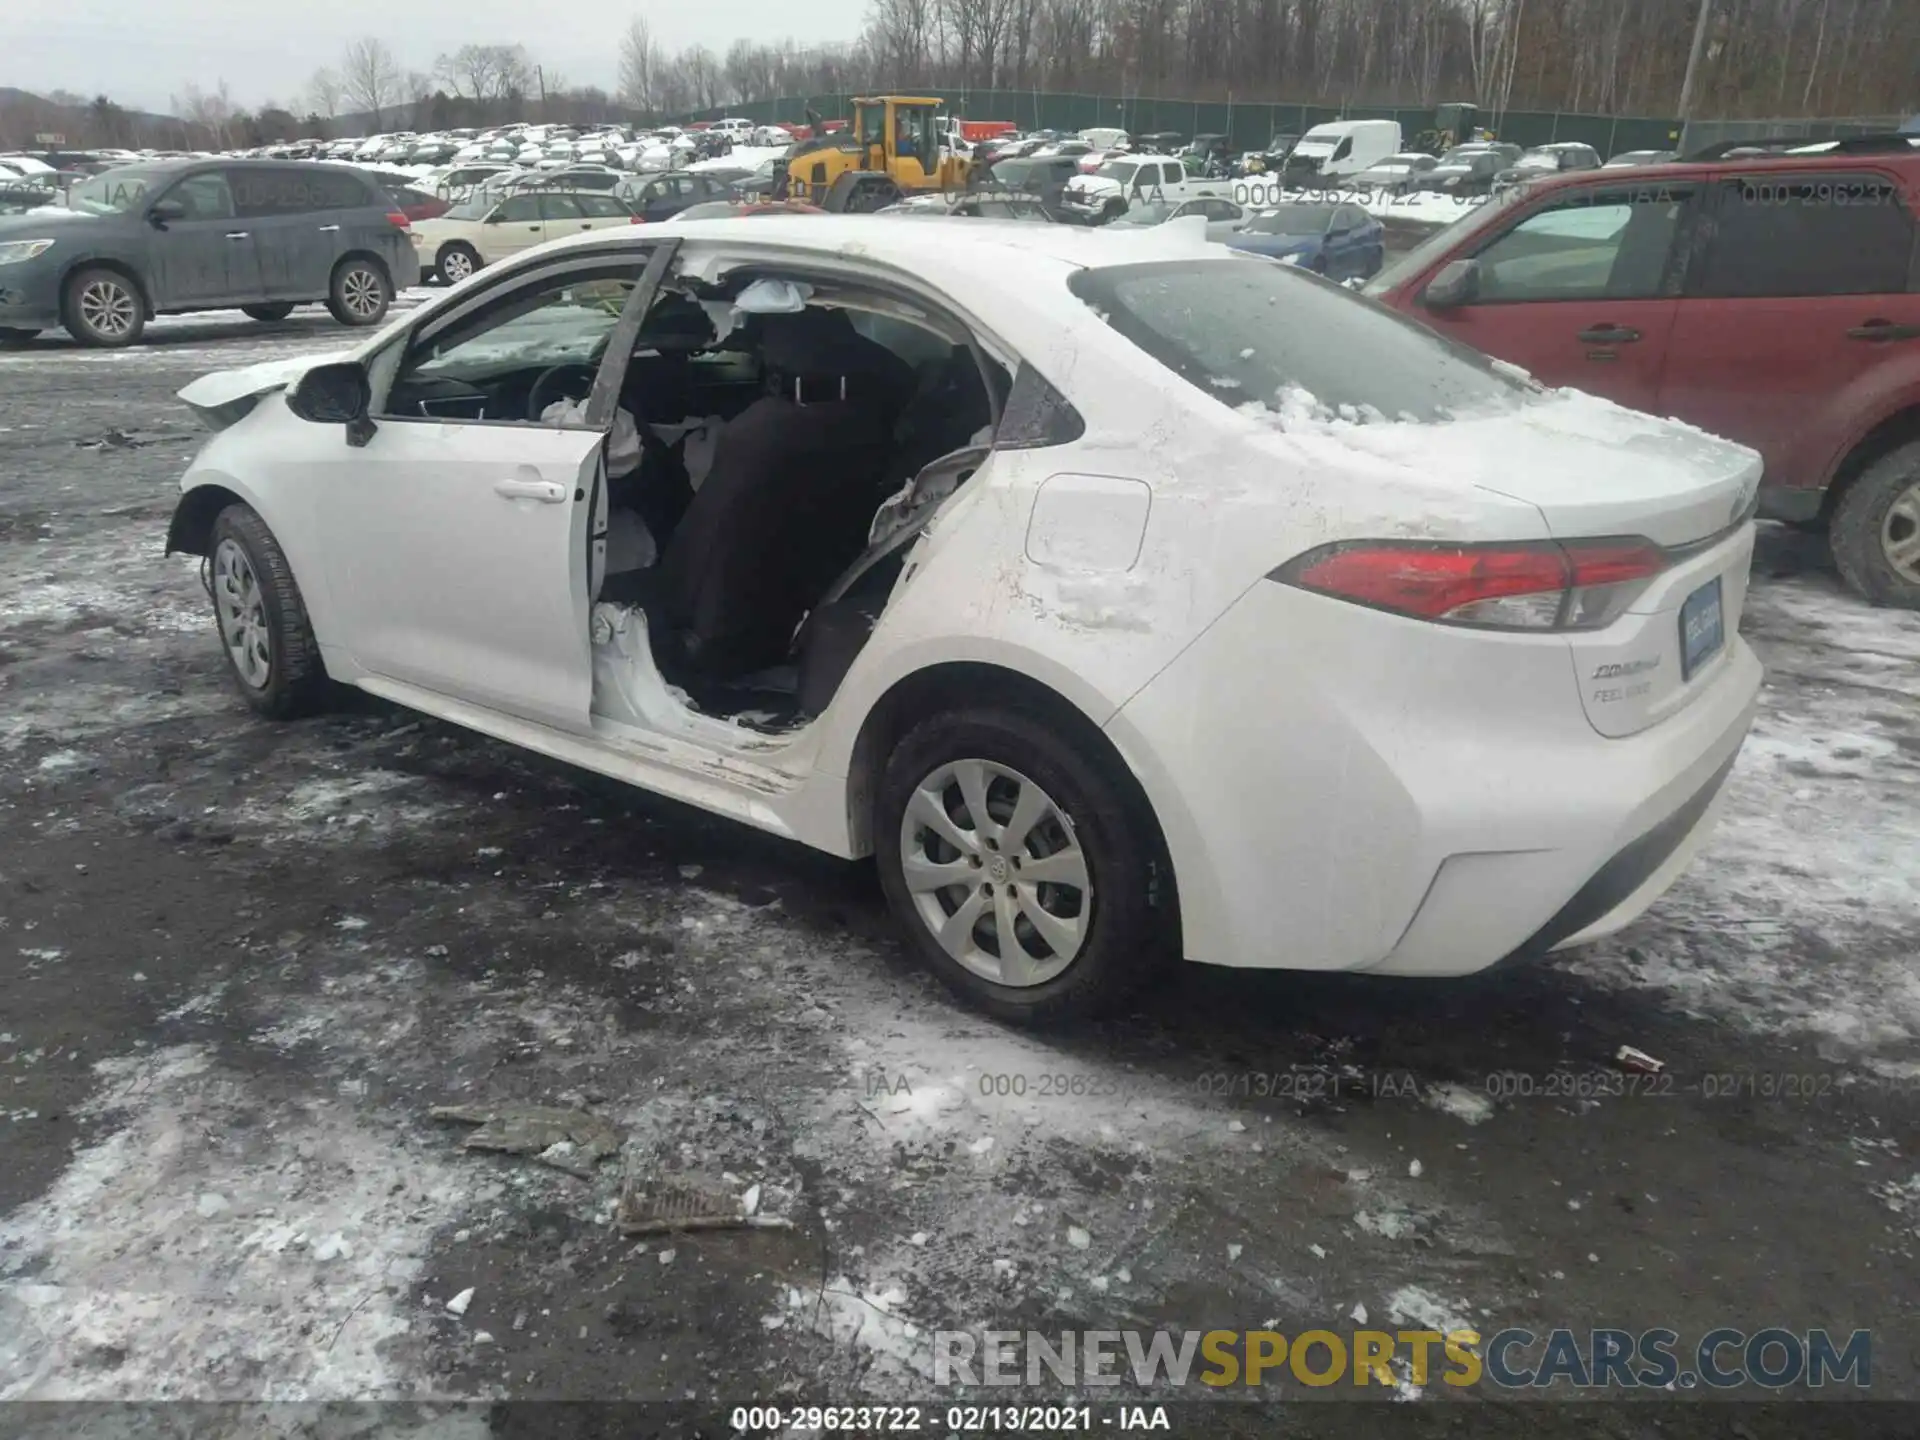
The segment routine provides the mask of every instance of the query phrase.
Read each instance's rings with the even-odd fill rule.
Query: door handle
[[[1609,345],[1636,342],[1641,339],[1641,332],[1632,328],[1607,325],[1603,325],[1580,331],[1577,338],[1584,343],[1598,345]]]
[[[243,232],[230,232],[226,233],[225,238],[230,241],[243,240],[250,237],[250,232]]]
[[[569,489],[556,481],[502,479],[494,484],[494,494],[509,499],[529,499],[548,504],[564,503]]]
[[[1848,338],[1873,342],[1881,342],[1920,339],[1920,325],[1902,324],[1877,319],[1847,330]]]
[[[340,231],[341,226],[337,224],[331,224],[318,227],[319,233],[336,233]]]

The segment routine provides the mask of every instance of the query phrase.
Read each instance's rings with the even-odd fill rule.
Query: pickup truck
[[[1093,173],[1079,175],[1068,181],[1059,206],[1066,217],[1084,223],[1103,223],[1125,213],[1135,203],[1166,203],[1172,206],[1200,195],[1224,195],[1228,187],[1221,182],[1188,176],[1179,158],[1159,155],[1128,155],[1109,158]]]

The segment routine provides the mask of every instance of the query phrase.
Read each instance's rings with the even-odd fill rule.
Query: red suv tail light
[[[1304,553],[1269,574],[1276,581],[1381,610],[1442,623],[1488,629],[1550,631],[1599,629],[1613,622],[1669,563],[1665,552],[1647,540],[1632,537],[1581,541],[1474,544],[1386,541],[1338,542]]]
[[[399,229],[406,230],[411,228],[409,219],[404,212],[397,210],[388,212],[386,217],[389,223]]]

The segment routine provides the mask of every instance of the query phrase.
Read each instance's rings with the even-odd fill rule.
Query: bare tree
[[[309,80],[306,93],[308,102],[313,112],[328,119],[338,116],[342,95],[342,89],[338,75],[330,68],[320,67]]]
[[[393,54],[384,42],[375,37],[364,37],[349,44],[343,54],[340,70],[342,92],[345,102],[369,114],[375,131],[381,127],[386,111],[398,102],[402,93],[402,74]]]
[[[662,107],[658,90],[663,58],[645,20],[637,15],[629,23],[619,43],[618,94],[623,103],[643,112]]]

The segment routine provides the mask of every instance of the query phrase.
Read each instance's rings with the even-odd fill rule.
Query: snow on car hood
[[[178,392],[178,398],[199,412],[213,412],[236,401],[286,388],[312,369],[351,358],[351,352],[341,352],[302,355],[209,374],[192,382]]]
[[[1360,423],[1327,412],[1302,391],[1283,398],[1280,411],[1268,415],[1285,433],[1328,435],[1353,450],[1400,464],[1429,477],[1473,486],[1536,507],[1556,537],[1639,535],[1665,546],[1683,545],[1722,531],[1751,509],[1762,469],[1758,453],[1680,422],[1646,415],[1581,392],[1566,389],[1533,394],[1518,405],[1433,423],[1389,422]]]

